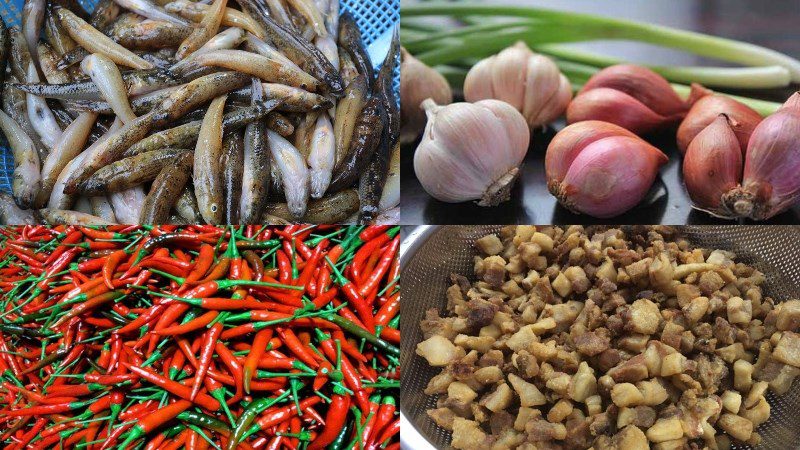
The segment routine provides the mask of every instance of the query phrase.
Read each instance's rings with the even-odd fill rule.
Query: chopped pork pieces
[[[434,308],[421,323],[425,340],[417,345],[416,353],[443,371],[431,379],[424,393],[438,396],[437,408],[427,411],[436,424],[452,432],[452,447],[463,450],[642,449],[726,449],[736,443],[758,444],[761,438],[755,429],[770,417],[766,393],[785,394],[800,371],[800,300],[776,301],[762,294],[763,273],[737,261],[731,252],[694,248],[673,229],[664,227],[626,229],[516,226],[479,239],[474,243],[482,256],[475,257],[473,283],[460,274],[452,274],[445,318]]]

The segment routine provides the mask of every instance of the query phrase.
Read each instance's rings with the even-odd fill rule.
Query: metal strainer
[[[445,308],[445,292],[450,283],[449,274],[454,272],[470,276],[472,272],[472,259],[477,253],[473,246],[475,239],[499,230],[500,226],[479,227],[475,226],[421,226],[410,230],[402,244],[401,255],[403,313],[402,318],[401,364],[403,371],[401,398],[401,445],[404,450],[446,449],[450,442],[449,432],[438,427],[426,416],[426,410],[435,406],[436,398],[425,395],[423,391],[428,382],[439,370],[429,367],[424,359],[415,354],[416,344],[423,339],[419,324],[427,308]],[[684,235],[697,247],[728,250],[737,253],[737,260],[758,268],[766,275],[765,294],[779,301],[800,297],[800,227],[780,226],[691,226],[682,228]],[[757,429],[764,440],[758,449],[783,450],[800,448],[800,382],[796,382],[790,391],[782,396],[766,395],[771,407],[770,419]],[[750,447],[734,446],[737,450]]]

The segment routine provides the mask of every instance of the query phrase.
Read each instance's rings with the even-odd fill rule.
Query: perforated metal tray
[[[446,307],[445,292],[450,283],[449,274],[453,272],[472,275],[472,259],[477,253],[473,245],[476,239],[499,230],[501,226],[422,226],[409,230],[401,246],[401,273],[404,281],[401,356],[403,371],[401,398],[401,445],[404,450],[443,449],[449,447],[450,437],[448,432],[436,426],[424,411],[435,406],[437,397],[424,395],[423,389],[437,370],[428,366],[425,360],[415,354],[416,344],[423,339],[419,324],[427,309]],[[682,227],[684,235],[697,247],[729,250],[737,253],[737,260],[754,266],[766,275],[765,293],[778,301],[800,297],[800,227],[784,226],[733,226]],[[800,449],[800,382],[795,382],[791,390],[783,396],[766,395],[772,408],[769,420],[757,429],[764,441],[757,449],[779,450]],[[734,446],[736,450],[750,447]]]
[[[341,9],[350,12],[354,17],[361,31],[368,48],[369,55],[375,65],[379,65],[383,60],[388,52],[393,30],[400,23],[399,0],[341,0]],[[11,178],[14,168],[13,156],[4,136],[0,132],[0,186],[1,191],[11,192]],[[0,14],[8,27],[20,24],[20,15],[25,0],[0,0]],[[92,11],[97,0],[78,0],[88,11]],[[399,93],[399,66],[395,76],[395,91]]]

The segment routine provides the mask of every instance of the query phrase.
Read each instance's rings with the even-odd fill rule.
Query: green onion
[[[733,62],[752,67],[771,66],[781,66],[789,71],[791,81],[800,82],[800,61],[778,52],[760,46],[718,37],[656,25],[579,13],[552,10],[542,8],[432,2],[431,3],[407,5],[401,8],[402,17],[427,16],[449,16],[461,19],[476,16],[513,17],[537,20],[536,26],[528,28],[528,38],[532,38],[534,44],[576,42],[604,39],[638,41],[678,49],[702,56]],[[479,50],[491,47],[490,43],[480,43],[471,37],[464,40],[470,42],[470,46],[478,46]],[[427,53],[434,53],[433,57],[440,57],[437,49]],[[515,33],[505,33],[507,39]],[[438,61],[433,64],[441,64],[447,61]],[[516,37],[527,41],[526,37]]]

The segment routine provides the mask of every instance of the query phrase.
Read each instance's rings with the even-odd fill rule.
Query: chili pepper
[[[144,379],[180,397],[191,401],[207,409],[215,411],[221,407],[218,401],[205,394],[199,393],[195,399],[191,399],[191,388],[162,376],[156,373],[146,369],[128,364],[125,364],[128,369]]]
[[[252,346],[244,364],[243,374],[244,378],[244,389],[246,393],[250,394],[250,383],[259,361],[266,350],[266,347],[273,334],[271,329],[265,329],[256,333]]]
[[[395,418],[386,403],[369,402],[370,398],[393,398],[399,386],[398,350],[392,343],[399,339],[399,272],[392,228],[337,227],[296,225],[285,227],[253,226],[224,228],[192,224],[188,226],[28,227],[0,228],[0,313],[4,318],[0,327],[0,441],[14,449],[26,441],[31,449],[141,447],[149,449],[227,447],[247,449],[303,449],[332,439],[330,447],[360,444],[367,450],[394,444],[394,435],[386,442],[377,441]],[[157,425],[133,429],[178,402],[186,404],[171,417],[153,418]],[[44,416],[4,415],[6,411],[50,412]],[[359,308],[355,294],[344,290],[342,283],[351,283],[364,306]],[[375,334],[368,331],[366,316],[375,320]],[[370,252],[360,250],[375,239]],[[321,413],[315,407],[326,401]]]
[[[129,432],[125,440],[121,443],[119,447],[125,449],[130,444],[162,424],[174,418],[179,414],[189,408],[193,404],[189,401],[185,400],[179,400],[148,415],[137,423]]]
[[[326,424],[324,429],[307,448],[309,450],[319,450],[334,442],[342,430],[346,422],[347,414],[350,404],[350,398],[342,388],[338,386],[334,386],[333,393],[326,417]]]

